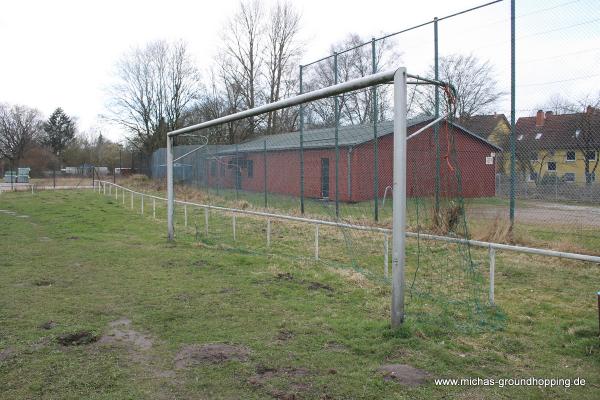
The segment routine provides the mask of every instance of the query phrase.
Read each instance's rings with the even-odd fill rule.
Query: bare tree
[[[38,110],[20,105],[16,105],[10,106],[6,104],[0,104],[0,156],[9,160],[11,164],[17,166],[28,146],[34,142],[40,135],[42,125],[41,114]]]
[[[468,118],[477,114],[491,111],[501,97],[505,94],[498,87],[498,83],[494,76],[495,74],[493,66],[489,61],[481,61],[473,55],[456,54],[439,58],[439,79],[453,85],[457,92],[457,99],[456,110],[458,118]],[[424,90],[418,90],[415,100],[422,113],[432,114],[435,106],[434,90],[429,88]],[[442,112],[450,110],[446,97],[441,95]],[[430,66],[430,75],[434,76],[434,68]]]
[[[170,43],[162,41],[148,43],[144,48],[135,48],[122,56],[116,67],[117,82],[110,88],[111,102],[109,106],[109,119],[123,126],[133,134],[131,141],[139,149],[149,154],[164,143],[166,132],[182,127],[185,113],[199,97],[201,87],[199,74],[187,50],[186,44],[181,41]]]
[[[373,57],[371,44],[361,45],[367,41],[356,34],[350,34],[347,38],[331,46],[331,53],[337,53],[337,70],[338,82],[342,82],[372,74],[373,69]],[[372,105],[373,101],[373,92],[370,88],[339,97],[339,105],[340,119],[343,124],[361,124],[373,121]],[[335,59],[331,57],[307,69],[308,82],[307,86],[308,90],[329,86],[335,83]],[[335,110],[333,101],[329,99],[322,101],[314,102],[310,104],[307,118],[312,124],[329,126],[334,123]],[[376,42],[375,65],[378,72],[398,64],[402,55],[395,50],[394,43],[388,40]],[[378,88],[378,120],[385,119],[391,109],[391,92],[389,86],[383,85]],[[349,51],[343,51],[349,48],[354,49]]]
[[[247,109],[256,107],[260,98],[259,94],[261,89],[260,72],[263,62],[263,56],[264,14],[262,5],[259,0],[241,1],[239,9],[227,23],[223,31],[223,50],[218,57],[218,61],[224,86],[224,91],[228,99],[229,111],[235,112],[240,105]],[[257,127],[257,121],[254,117],[247,120],[247,126],[239,130],[237,140],[242,140],[252,135]],[[232,129],[229,140],[232,144],[236,139],[236,132]],[[242,100],[241,104],[237,103],[238,97]]]
[[[268,88],[267,102],[274,102],[290,94],[295,85],[291,84],[297,82],[294,78],[296,70],[294,68],[302,52],[302,46],[298,39],[300,28],[300,15],[291,2],[285,1],[277,1],[270,10],[269,23],[266,27],[267,56],[266,61],[266,77]],[[292,115],[287,114],[283,111],[270,112],[267,116],[266,127],[268,133],[277,133],[280,128],[290,128],[293,123],[289,118],[295,119]],[[285,121],[282,117],[286,117]]]

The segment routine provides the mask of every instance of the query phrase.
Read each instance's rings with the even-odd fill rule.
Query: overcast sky
[[[112,140],[121,140],[123,133],[118,128],[102,123],[98,116],[106,111],[106,89],[112,79],[115,62],[124,51],[156,39],[182,39],[186,41],[200,70],[208,68],[218,48],[220,33],[225,21],[238,5],[238,0],[155,1],[151,0],[55,1],[3,0],[0,6],[0,102],[17,103],[39,108],[46,116],[59,106],[77,118],[80,130],[99,129]],[[517,0],[518,70],[517,106],[521,115],[529,113],[553,94],[559,93],[574,100],[585,94],[599,93],[600,87],[600,0]],[[302,37],[307,45],[302,64],[327,55],[331,44],[354,32],[368,38],[395,31],[481,4],[486,0],[386,0],[328,0],[295,1],[302,14]],[[494,64],[497,78],[503,90],[509,91],[510,67],[509,1],[440,23],[440,54],[471,53]],[[409,72],[424,73],[433,56],[433,28],[429,26],[398,36],[395,43]],[[509,105],[507,95],[496,111],[508,113]]]

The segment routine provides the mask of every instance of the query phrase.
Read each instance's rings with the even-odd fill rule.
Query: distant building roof
[[[269,151],[276,150],[292,150],[299,149],[300,145],[299,138],[299,131],[266,136],[248,141],[237,145],[237,152],[246,152],[263,151],[265,143]],[[343,147],[356,146],[373,140],[374,136],[372,124],[360,124],[362,125],[342,126],[338,128],[338,143],[339,147]],[[303,145],[304,149],[331,148],[335,146],[335,128],[319,128],[304,131],[303,136],[304,138]],[[433,119],[431,116],[424,115],[412,118],[407,121],[407,128],[414,128],[413,131],[417,129],[417,126],[423,125]],[[381,137],[393,133],[393,121],[382,121],[377,126],[377,136]],[[456,122],[454,125],[469,134],[500,150],[500,148],[461,125]],[[236,152],[235,145],[219,146],[218,153],[223,154],[230,154]]]
[[[268,151],[296,150],[300,148],[299,131],[263,136],[237,145],[237,153],[264,151],[265,143]],[[371,141],[374,137],[372,124],[360,124],[362,125],[340,126],[338,132],[338,147],[353,147]],[[335,128],[320,128],[316,129],[305,130],[303,134],[303,149],[310,149],[331,148],[335,147]],[[212,154],[229,155],[236,153],[236,145],[208,145],[200,151],[207,151]],[[409,119],[406,124],[410,134],[434,118],[425,115]],[[377,124],[377,131],[378,139],[393,132],[393,121],[384,121]],[[456,127],[501,152],[501,148],[478,135],[458,123],[451,123]],[[198,147],[194,145],[186,145],[174,147],[175,158]]]
[[[517,145],[530,149],[563,149],[568,148],[572,149],[593,148],[600,148],[600,110],[588,106],[587,112],[564,114],[554,114],[550,112],[545,113],[541,110],[537,112],[536,116],[519,118],[516,124]]]
[[[493,114],[491,115],[477,115],[466,118],[462,118],[458,121],[458,125],[459,124],[482,138],[488,140],[490,136],[494,131],[498,125],[498,123],[503,122],[509,125],[507,118],[504,114]]]

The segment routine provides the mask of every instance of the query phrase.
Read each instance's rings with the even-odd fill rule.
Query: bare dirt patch
[[[15,353],[13,349],[9,347],[5,349],[0,351],[0,362],[10,359]]]
[[[311,386],[310,383],[301,382],[301,380],[311,375],[311,371],[305,368],[295,368],[293,367],[276,369],[263,366],[257,366],[255,375],[248,379],[248,383],[254,386],[263,388],[273,397],[277,399],[288,400],[292,400],[299,399],[300,394],[309,390]],[[274,378],[285,379],[288,383],[285,390],[272,387],[270,383]]]
[[[52,320],[50,320],[40,325],[40,328],[45,330],[49,330],[55,328],[57,325],[57,323]]]
[[[50,286],[55,283],[55,281],[51,279],[39,279],[35,281],[34,280],[34,285],[39,287],[43,287]]]
[[[390,365],[385,365],[379,368],[378,371],[383,373],[385,381],[392,381],[407,386],[418,386],[426,382],[431,376],[428,372],[413,367],[405,364],[388,364]]]
[[[330,292],[333,292],[334,290],[331,286],[318,282],[310,282],[308,286],[309,289],[312,290],[322,290]]]
[[[74,346],[87,345],[95,342],[98,340],[98,336],[97,336],[92,333],[88,331],[79,331],[77,332],[61,335],[57,337],[57,342],[63,346]]]
[[[340,343],[333,341],[328,341],[324,346],[325,349],[330,351],[339,352],[343,352],[348,350],[348,347]]]
[[[225,344],[207,344],[203,345],[189,345],[185,346],[176,354],[175,361],[175,368],[180,369],[200,364],[216,364],[231,361],[238,361],[243,362],[247,360],[250,352],[248,348],[241,346],[237,346]]]
[[[287,272],[285,273],[279,273],[276,275],[276,279],[279,280],[291,281],[295,279],[294,278],[293,275]]]
[[[285,342],[290,340],[294,338],[294,336],[295,336],[293,332],[285,329],[281,329],[276,336],[276,340],[281,342]]]
[[[153,344],[153,341],[151,337],[138,332],[129,328],[131,324],[130,320],[126,318],[122,318],[112,322],[108,325],[113,329],[99,339],[99,344],[121,344],[132,345],[143,350],[147,350],[151,348]]]

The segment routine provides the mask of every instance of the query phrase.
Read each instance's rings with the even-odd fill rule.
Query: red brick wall
[[[485,157],[496,151],[492,146],[455,128],[450,128],[447,135],[443,125],[440,129],[440,161],[441,189],[442,195],[451,196],[461,195],[456,176],[458,170],[462,179],[462,197],[491,197],[495,195],[495,164],[485,165]],[[374,158],[373,141],[357,146],[350,151],[351,174],[350,179],[350,194],[348,190],[348,147],[340,148],[339,165],[339,188],[341,201],[363,201],[372,199],[374,190],[374,173],[373,168]],[[407,195],[412,196],[431,196],[434,191],[435,160],[433,134],[434,129],[430,128],[408,142],[407,177]],[[273,151],[267,153],[267,192],[296,196],[300,196],[300,153],[296,150],[291,151]],[[321,158],[329,158],[330,177],[329,182],[330,199],[335,199],[335,149],[304,150],[305,176],[305,197],[310,198],[321,198]],[[393,134],[379,138],[379,197],[383,196],[386,186],[392,186],[393,154]],[[240,154],[241,157],[253,161],[253,177],[249,178],[247,168],[242,168],[241,190],[260,192],[264,190],[264,173],[263,152]],[[235,188],[235,168],[228,168],[227,164],[234,156],[223,156],[217,170],[217,175],[223,167],[226,176],[211,176],[210,161],[207,168],[210,186],[217,186],[217,180],[222,188]],[[455,156],[451,154],[447,161],[445,157],[448,153],[448,141],[454,139]],[[419,127],[412,127],[408,133],[416,131]]]

